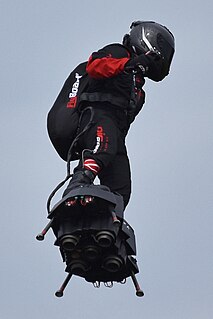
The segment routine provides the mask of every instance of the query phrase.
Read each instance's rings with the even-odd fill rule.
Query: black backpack
[[[76,137],[80,116],[79,107],[79,100],[78,98],[82,92],[83,93],[88,84],[88,76],[86,72],[86,67],[87,61],[77,66],[70,74],[64,84],[57,98],[49,112],[47,118],[47,128],[50,139],[54,147],[61,158],[66,161],[68,157],[68,153],[73,142]],[[79,158],[74,152],[69,160],[75,160]]]

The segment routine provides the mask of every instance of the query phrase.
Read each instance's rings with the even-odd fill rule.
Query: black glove
[[[163,58],[160,54],[153,51],[149,51],[145,54],[142,54],[128,61],[125,67],[125,71],[130,71],[134,70],[137,72],[141,72],[143,76],[145,76],[155,81],[161,81],[165,76],[165,74],[162,74],[163,68]]]

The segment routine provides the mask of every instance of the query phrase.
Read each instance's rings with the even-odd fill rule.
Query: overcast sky
[[[213,26],[212,19],[213,5],[211,0],[198,1],[186,0],[115,1],[24,0],[0,0],[0,41],[1,45],[0,76],[1,103],[0,114],[1,187],[1,222],[0,243],[1,247],[0,296],[0,319],[46,318],[57,319],[77,318],[82,319],[107,318],[186,319],[213,319],[213,245],[212,241],[213,219],[212,215],[213,199],[212,179],[213,175],[213,129],[212,125],[213,115],[212,61],[213,47],[212,34]],[[137,258],[140,270],[138,278],[145,293],[145,298],[136,298],[131,279],[124,285],[117,284],[111,289],[105,287],[97,289],[82,279],[74,276],[67,288],[63,298],[59,299],[53,296],[65,277],[64,268],[58,250],[53,244],[55,239],[51,231],[43,243],[37,242],[34,237],[46,223],[46,200],[52,189],[66,176],[66,163],[59,158],[49,141],[46,129],[46,116],[68,74],[79,63],[87,59],[92,51],[112,42],[120,42],[124,34],[128,32],[131,22],[138,19],[158,21],[170,28],[176,39],[176,50],[170,76],[160,83],[146,82],[146,104],[130,130],[127,142],[132,171],[133,195],[124,215],[135,230],[137,243]]]

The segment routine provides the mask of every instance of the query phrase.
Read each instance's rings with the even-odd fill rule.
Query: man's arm
[[[130,55],[128,51],[122,45],[118,44],[112,44],[105,47],[104,48],[92,53],[88,61],[87,65],[86,70],[91,77],[96,79],[109,78],[115,76],[124,71],[125,66],[128,61],[129,61],[130,57]]]

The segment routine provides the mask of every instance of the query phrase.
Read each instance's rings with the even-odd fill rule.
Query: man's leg
[[[121,153],[116,155],[113,161],[104,169],[100,172],[99,177],[101,184],[104,185],[108,186],[112,192],[116,192],[123,196],[124,204],[125,208],[126,207],[129,201],[131,193],[131,176],[129,160],[127,154],[123,153]]]
[[[81,185],[90,184],[94,181],[95,176],[99,174],[102,169],[106,170],[109,165],[114,159],[117,153],[117,149],[118,135],[119,131],[116,125],[116,120],[114,117],[113,113],[108,110],[100,108],[94,108],[94,113],[93,124],[83,135],[78,142],[78,149],[82,154],[82,158],[77,166],[74,170],[74,175],[63,195],[64,196],[72,189],[80,186]],[[91,115],[89,109],[83,113],[80,125],[80,133],[84,129],[86,125],[87,125]],[[108,173],[111,174],[110,170]]]

